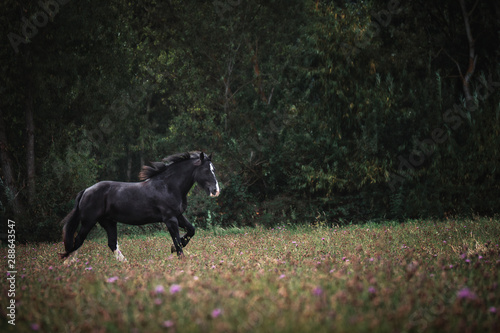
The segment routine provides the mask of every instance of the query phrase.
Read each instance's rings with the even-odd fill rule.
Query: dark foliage
[[[84,0],[61,5],[42,23],[44,9],[36,2],[4,1],[1,6],[2,17],[0,110],[2,114],[0,208],[5,216],[18,219],[20,239],[36,230],[40,240],[60,236],[59,221],[71,210],[76,193],[100,180],[138,181],[135,176],[147,160],[157,160],[174,152],[195,150],[212,151],[223,191],[216,202],[200,199],[195,189],[188,213],[195,224],[242,225],[292,223],[345,223],[414,217],[481,214],[496,215],[500,206],[500,37],[498,30],[500,3],[493,1],[462,1],[450,0],[429,2],[387,1],[205,1],[131,2],[116,0],[103,2]],[[165,160],[143,168],[139,179],[151,177],[165,169]]]

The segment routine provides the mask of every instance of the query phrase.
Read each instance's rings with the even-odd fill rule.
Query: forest
[[[402,1],[396,0],[249,0],[181,1],[6,0],[1,2],[0,93],[0,207],[2,230],[6,230],[7,219],[15,220],[18,241],[44,241],[61,240],[61,220],[73,207],[77,193],[101,180],[137,181],[141,166],[175,153],[197,150],[212,154],[222,193],[215,201],[196,188],[189,194],[187,217],[196,226],[272,226],[279,223],[340,225],[388,220],[499,215],[500,200],[500,2],[483,0]]]

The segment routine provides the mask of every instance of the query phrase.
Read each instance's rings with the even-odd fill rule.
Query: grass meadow
[[[256,228],[199,230],[186,249],[186,258],[182,260],[170,254],[171,237],[165,233],[119,237],[120,247],[128,262],[117,262],[103,238],[86,241],[80,250],[77,262],[66,266],[56,255],[63,250],[63,243],[16,245],[16,327],[6,323],[8,285],[5,276],[2,280],[1,332],[309,332],[500,332],[500,223],[499,219],[479,218],[438,221],[409,221],[402,223],[369,224],[344,227],[302,227],[282,226],[271,229]],[[1,255],[6,265],[7,247],[1,247]]]

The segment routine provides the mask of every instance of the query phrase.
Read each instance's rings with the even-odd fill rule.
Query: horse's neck
[[[173,164],[162,176],[162,181],[164,181],[171,190],[177,191],[182,195],[183,199],[187,194],[194,184],[194,179],[193,175],[194,167],[189,160]]]

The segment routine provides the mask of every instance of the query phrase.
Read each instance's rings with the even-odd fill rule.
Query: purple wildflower
[[[372,286],[371,285],[368,289],[368,291],[370,294],[374,294],[376,293],[376,289]]]
[[[495,307],[491,306],[488,311],[491,313],[496,313],[497,311],[497,309]]]
[[[174,326],[174,325],[173,321],[169,320],[167,320],[163,322],[162,325],[163,327],[170,328]]]
[[[319,286],[317,287],[313,290],[313,295],[318,296],[320,296],[323,292],[323,291]]]
[[[118,277],[116,276],[115,276],[108,278],[106,281],[109,283],[113,283],[118,280]]]
[[[465,287],[457,292],[457,297],[460,299],[466,299],[473,300],[477,298],[476,294],[469,289],[470,288]]]
[[[154,290],[155,294],[163,294],[165,290],[163,286],[161,285],[157,285]]]
[[[220,316],[222,314],[222,310],[219,308],[217,308],[213,310],[211,314],[212,318],[216,318]]]
[[[171,294],[175,294],[181,291],[182,289],[182,287],[181,286],[177,284],[173,284],[170,288],[170,290],[169,288]]]

